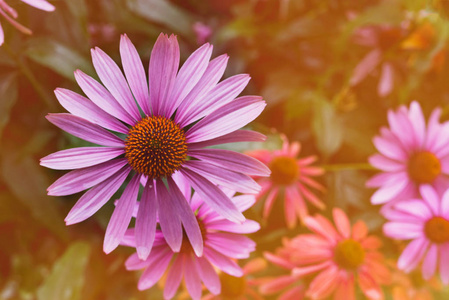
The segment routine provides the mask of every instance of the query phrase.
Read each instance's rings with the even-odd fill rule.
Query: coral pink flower
[[[376,237],[367,235],[368,231],[364,222],[358,221],[352,228],[348,219],[344,212],[338,208],[333,208],[333,216],[336,228],[324,217],[320,215],[305,218],[305,225],[315,234],[303,234],[291,240],[284,251],[289,253],[289,259],[272,255],[271,260],[277,258],[278,264],[284,264],[286,268],[293,268],[292,276],[299,280],[314,273],[319,272],[312,280],[306,291],[306,297],[313,299],[322,299],[334,294],[334,299],[343,299],[348,300],[355,299],[355,285],[360,287],[364,295],[370,299],[381,299],[383,295],[379,285],[388,283],[390,279],[390,272],[385,266],[383,258],[378,249],[381,245],[381,241]]]
[[[240,277],[244,275],[243,271],[234,260],[248,258],[250,253],[255,250],[255,242],[240,234],[256,232],[260,227],[258,223],[251,220],[247,220],[241,224],[236,224],[227,220],[215,212],[200,199],[199,195],[195,193],[190,200],[190,210],[196,213],[196,217],[200,225],[204,246],[203,256],[199,257],[194,252],[187,238],[183,236],[182,247],[175,253],[167,244],[161,231],[157,230],[152,252],[148,258],[141,261],[136,253],[130,256],[125,264],[128,270],[145,269],[138,283],[139,290],[148,289],[158,282],[162,275],[167,272],[164,291],[164,299],[170,299],[174,297],[183,278],[188,291],[192,299],[200,299],[202,292],[201,281],[212,294],[217,295],[222,292],[221,281],[216,269],[220,270],[230,277]],[[233,196],[232,201],[241,212],[245,211],[255,203],[255,196],[247,195]],[[129,229],[123,242],[126,246],[136,247],[135,229]],[[189,187],[184,189],[187,199],[190,192]],[[225,192],[232,197],[233,193]]]
[[[255,119],[265,107],[265,102],[258,96],[246,96],[234,99],[247,85],[250,76],[243,74],[231,77],[219,83],[227,64],[227,55],[220,56],[210,61],[213,46],[205,44],[193,53],[178,71],[180,55],[176,37],[160,34],[152,51],[149,67],[149,83],[136,49],[126,35],[121,37],[120,52],[125,75],[113,60],[99,48],[92,49],[93,64],[104,86],[78,69],[75,73],[76,80],[89,99],[67,89],[57,89],[55,93],[59,101],[70,113],[48,114],[47,119],[58,127],[75,136],[101,146],[76,148],[59,151],[41,159],[41,165],[60,170],[75,169],[60,178],[48,188],[48,194],[58,196],[74,194],[89,189],[72,208],[65,220],[68,225],[80,222],[90,217],[103,206],[122,185],[129,174],[130,179],[109,221],[104,242],[104,252],[109,253],[118,246],[131,220],[141,181],[144,185],[136,222],[136,242],[137,252],[142,259],[148,257],[153,243],[157,217],[167,243],[176,252],[180,250],[182,243],[182,225],[197,254],[202,254],[203,243],[199,227],[194,215],[172,177],[176,172],[183,176],[211,208],[224,217],[240,224],[245,218],[234,203],[216,185],[227,187],[239,192],[256,194],[261,188],[249,175],[268,176],[270,171],[265,165],[253,158],[233,151],[205,147],[239,141],[263,140],[264,136],[255,132],[238,129]]]
[[[22,32],[26,34],[31,34],[31,30],[30,30],[17,22],[15,20],[18,16],[17,12],[3,0],[0,0],[0,15],[6,18],[8,22],[12,24],[15,27]],[[45,11],[52,11],[56,8],[45,0],[20,0],[29,5]],[[4,42],[4,35],[3,28],[0,22],[0,47]]]
[[[449,284],[449,191],[446,191],[441,198],[434,189],[429,185],[421,185],[420,190],[422,199],[412,199],[398,203],[383,212],[388,221],[383,228],[385,236],[400,240],[412,240],[403,251],[398,260],[397,267],[407,273],[417,268],[421,262],[422,275],[425,280],[429,280],[436,272],[438,266],[439,271],[442,281],[445,285]]]
[[[262,191],[258,194],[258,200],[266,195],[263,213],[263,217],[267,218],[278,195],[284,195],[284,200],[285,216],[288,227],[291,228],[296,225],[297,217],[301,220],[308,215],[308,210],[305,201],[305,199],[320,209],[324,209],[324,203],[308,189],[311,187],[324,192],[324,187],[311,178],[313,176],[323,175],[324,170],[310,165],[317,160],[315,156],[309,156],[298,159],[297,157],[300,151],[301,147],[299,143],[295,142],[290,145],[286,137],[282,135],[283,141],[282,149],[274,151],[264,150],[259,150],[247,152],[247,154],[265,163],[271,170],[271,174],[270,178],[257,180],[262,187]]]
[[[449,187],[449,123],[439,124],[441,109],[437,108],[432,113],[428,122],[427,127],[420,105],[415,101],[410,104],[410,109],[403,105],[396,111],[389,110],[388,114],[389,128],[382,127],[379,134],[372,141],[380,153],[371,156],[368,161],[375,167],[383,171],[370,179],[366,185],[370,187],[380,187],[372,196],[370,201],[374,204],[381,204],[396,199],[408,199],[418,196],[418,187],[424,184],[431,184],[438,192],[442,192]]]

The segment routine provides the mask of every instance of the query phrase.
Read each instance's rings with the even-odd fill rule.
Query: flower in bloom
[[[204,251],[202,256],[197,256],[187,238],[183,237],[182,246],[179,251],[174,252],[164,239],[164,232],[157,230],[152,252],[147,259],[141,260],[136,253],[132,254],[125,263],[126,269],[131,270],[145,269],[138,283],[138,290],[148,289],[158,282],[164,273],[167,273],[163,295],[166,300],[174,297],[183,277],[186,288],[193,299],[200,299],[202,292],[202,282],[209,291],[215,295],[228,292],[221,287],[222,277],[240,277],[244,275],[243,271],[234,260],[248,258],[251,252],[255,250],[255,244],[251,239],[240,234],[256,232],[260,227],[258,223],[251,220],[247,220],[241,224],[230,222],[218,214],[202,201],[198,193],[195,193],[190,200],[190,210],[195,213],[200,227],[204,245]],[[243,212],[255,203],[255,195],[241,195],[232,197],[231,201],[235,204],[239,211]],[[136,238],[135,229],[129,229],[122,244],[136,248]],[[221,270],[225,275],[218,275],[216,269]],[[189,198],[190,189],[184,195]],[[225,192],[230,196],[234,193]],[[239,279],[235,281],[240,283]]]
[[[17,11],[7,4],[4,0],[0,0],[0,14],[10,23],[15,27],[22,32],[26,34],[31,34],[31,30],[27,28],[15,21],[18,16]],[[20,0],[29,5],[45,11],[52,11],[56,8],[45,0]],[[4,34],[3,29],[0,23],[0,47],[4,41]]]
[[[403,105],[396,111],[391,110],[387,113],[390,128],[382,127],[379,134],[372,141],[380,153],[372,155],[368,161],[383,172],[373,177],[365,184],[369,187],[377,187],[379,188],[372,196],[370,201],[374,204],[381,204],[396,199],[408,199],[419,196],[418,188],[425,184],[430,184],[439,192],[443,192],[449,185],[448,175],[449,171],[449,123],[438,123],[442,110],[438,108],[433,111],[427,124],[427,126],[420,105],[415,101],[410,104],[410,109]]]
[[[256,132],[238,129],[255,119],[265,107],[265,102],[258,96],[245,96],[235,99],[249,82],[249,76],[245,74],[237,75],[220,82],[229,57],[222,55],[210,61],[213,46],[205,44],[195,51],[178,71],[180,55],[176,37],[160,34],[151,53],[147,82],[143,65],[136,49],[126,35],[121,36],[120,51],[124,74],[113,60],[99,48],[91,49],[95,69],[104,86],[78,69],[74,74],[77,82],[88,98],[66,89],[57,89],[55,93],[60,104],[71,113],[48,114],[47,119],[56,126],[75,136],[100,146],[75,148],[59,151],[41,159],[41,165],[55,169],[75,169],[60,178],[48,188],[48,194],[58,196],[73,194],[89,189],[76,203],[64,221],[69,225],[80,222],[91,216],[107,202],[129,176],[130,180],[117,203],[106,230],[104,250],[107,254],[118,246],[130,222],[141,182],[144,186],[136,219],[136,246],[140,259],[147,259],[154,240],[157,220],[160,224],[164,237],[173,251],[178,252],[182,246],[183,227],[196,253],[201,256],[203,244],[200,228],[182,193],[172,177],[176,174],[186,179],[213,211],[232,221],[240,223],[246,220],[235,204],[216,184],[244,193],[257,193],[261,187],[248,175],[269,176],[269,169],[256,159],[233,151],[204,147],[231,142],[263,140],[264,136]]]
[[[257,195],[259,199],[266,195],[263,213],[264,218],[268,217],[273,206],[275,199],[280,195],[284,195],[284,200],[285,216],[288,227],[292,228],[296,225],[297,217],[301,220],[308,215],[308,210],[305,201],[305,199],[320,209],[325,209],[324,203],[308,189],[311,187],[324,192],[324,187],[310,177],[315,176],[322,175],[325,170],[310,165],[318,159],[314,156],[309,156],[298,159],[297,157],[301,148],[300,144],[297,142],[290,144],[284,135],[282,149],[274,151],[264,150],[259,150],[248,152],[247,154],[265,163],[271,169],[271,176],[268,178],[262,178],[258,181],[262,187],[262,191]]]
[[[388,209],[384,209],[383,213],[388,222],[384,224],[383,230],[385,235],[392,238],[400,240],[411,240],[403,251],[397,262],[398,268],[408,273],[416,268],[421,264],[422,275],[425,280],[429,280],[436,272],[438,268],[442,281],[445,285],[449,284],[449,192],[445,192],[442,197],[429,185],[424,185],[420,187],[421,199],[412,199],[405,201],[401,201]]]
[[[370,299],[382,299],[383,295],[379,285],[388,283],[390,279],[390,272],[385,266],[383,256],[378,250],[382,243],[377,237],[368,235],[367,227],[363,221],[358,221],[352,228],[346,215],[340,208],[333,208],[333,217],[336,228],[324,217],[320,215],[305,218],[305,224],[314,234],[301,234],[288,243],[288,247],[284,251],[289,253],[289,259],[278,257],[278,264],[285,264],[286,269],[296,265],[292,271],[292,276],[298,280],[314,273],[319,272],[311,281],[306,290],[306,297],[313,299],[323,299],[333,294],[335,299],[343,299],[348,300],[355,299],[355,285],[359,286],[364,295]],[[276,256],[272,255],[271,260],[276,259]]]

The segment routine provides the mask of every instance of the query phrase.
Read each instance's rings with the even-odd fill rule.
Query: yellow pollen
[[[360,243],[352,239],[347,239],[338,243],[334,251],[334,259],[337,264],[342,268],[348,270],[354,270],[358,268],[363,262],[365,257],[365,252],[363,248]]]
[[[221,293],[220,295],[225,299],[235,299],[238,297],[243,295],[245,291],[246,287],[246,280],[244,276],[240,277],[235,277],[230,275],[223,272],[221,272],[219,278],[220,276],[221,288]]]
[[[140,121],[130,129],[125,144],[125,155],[131,167],[138,173],[143,174],[151,178],[158,178],[170,175],[180,168],[187,156],[187,147],[185,135],[178,125],[171,120],[161,116],[148,116]]]
[[[424,231],[427,237],[431,242],[439,244],[440,243],[444,243],[449,241],[449,221],[446,219],[442,217],[437,216],[430,219],[426,222],[424,227]]]
[[[439,160],[434,154],[430,152],[425,151],[423,152],[419,152],[412,155],[409,160],[408,167],[408,171],[410,178],[419,184],[424,183],[432,183],[437,177],[441,172],[441,165]]]
[[[271,162],[269,166],[271,173],[270,177],[273,182],[277,184],[284,185],[288,185],[294,183],[297,179],[300,173],[300,169],[298,167],[297,162],[294,158],[286,156],[280,156],[274,158]]]

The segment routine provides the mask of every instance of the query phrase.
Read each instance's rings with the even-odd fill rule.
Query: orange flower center
[[[294,183],[297,178],[298,178],[300,171],[297,164],[297,161],[293,158],[285,156],[274,157],[269,166],[271,170],[271,174],[270,178],[274,183],[282,185],[288,185]]]
[[[424,227],[424,231],[426,235],[429,240],[435,243],[441,243],[448,242],[449,240],[449,221],[446,219],[442,217],[437,216],[430,219],[426,222]]]
[[[246,280],[244,276],[240,277],[235,277],[230,275],[223,272],[220,273],[221,291],[221,296],[226,299],[235,299],[235,298],[243,295],[246,288]]]
[[[183,235],[182,244],[181,246],[180,253],[188,253],[193,252],[193,249],[190,242],[184,229],[183,230]],[[203,222],[197,218],[197,221],[200,229],[201,235],[203,239],[203,245],[206,235],[206,230],[205,226]]]
[[[178,170],[185,160],[187,156],[187,147],[185,135],[178,125],[171,120],[161,116],[148,116],[140,121],[130,129],[128,136],[125,142],[125,155],[131,167],[138,173],[143,174],[151,178],[158,178],[173,174],[177,170]]]
[[[418,183],[432,183],[441,172],[441,165],[439,160],[434,154],[430,152],[425,151],[423,152],[419,152],[412,155],[409,160],[408,167],[408,172],[411,179]]]
[[[338,243],[334,251],[334,257],[335,261],[341,268],[349,270],[353,270],[360,266],[363,262],[365,257],[365,252],[363,248],[360,243],[352,239],[347,239]]]

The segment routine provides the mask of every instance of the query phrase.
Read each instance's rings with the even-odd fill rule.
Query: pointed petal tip
[[[148,247],[140,246],[136,248],[137,254],[139,259],[142,260],[146,260],[148,257],[151,251]]]

